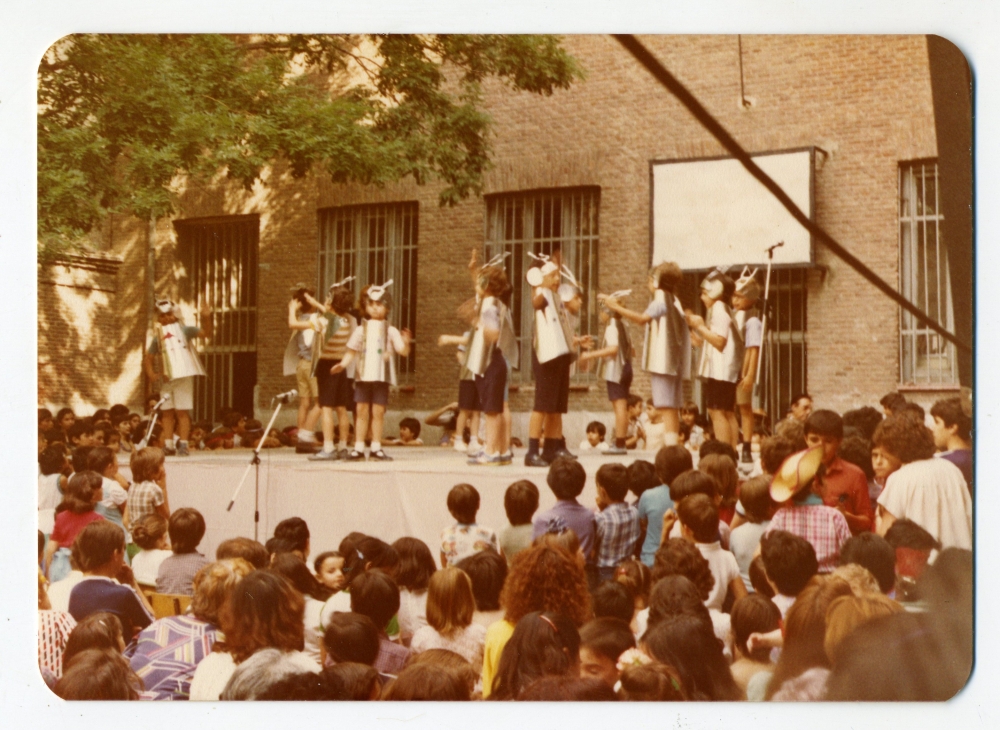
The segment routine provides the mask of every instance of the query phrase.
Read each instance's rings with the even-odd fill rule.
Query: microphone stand
[[[169,394],[162,398],[158,403],[154,405],[151,416],[150,422],[145,435],[138,445],[139,448],[145,448],[151,437],[154,429],[162,406],[169,398]]]
[[[764,351],[764,344],[766,340],[769,300],[769,290],[773,257],[775,249],[784,245],[783,240],[774,245],[767,248],[768,259],[764,297],[764,303],[762,307],[761,351],[757,364],[757,368],[755,376],[754,389],[759,393],[760,377]]]
[[[254,521],[254,539],[258,541],[259,519],[259,469],[260,461],[259,454],[264,442],[272,427],[283,404],[288,402],[288,396],[277,399],[277,406],[270,419],[257,446],[254,451],[226,510],[227,512],[231,511],[251,469],[255,467],[255,498]]]

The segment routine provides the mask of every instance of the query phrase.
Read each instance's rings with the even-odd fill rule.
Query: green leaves
[[[443,180],[442,206],[479,193],[489,164],[491,119],[482,109],[481,82],[494,76],[511,88],[548,95],[582,77],[580,69],[553,36],[450,35],[334,36],[74,35],[53,45],[39,69],[39,236],[42,255],[79,242],[110,212],[122,212],[146,219],[175,209],[171,185],[180,173],[202,180],[222,171],[249,189],[259,179],[265,167],[281,159],[295,177],[322,171],[334,181],[382,184],[409,176],[421,184],[433,179]]]

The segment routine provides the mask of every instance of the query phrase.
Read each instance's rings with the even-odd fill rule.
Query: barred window
[[[551,255],[554,250],[561,250],[563,263],[568,266],[583,288],[583,304],[580,314],[578,334],[598,336],[599,324],[596,299],[598,276],[599,210],[599,187],[563,189],[486,196],[487,208],[485,243],[487,260],[500,253],[512,254],[504,261],[513,289],[511,307],[514,324],[521,352],[519,371],[513,378],[515,382],[531,382],[533,311],[531,300],[531,287],[525,282],[525,273],[534,263],[527,253]],[[575,381],[588,382],[596,377],[592,372],[574,374]]]
[[[418,204],[414,202],[345,206],[320,210],[320,247],[319,251],[320,291],[322,296],[330,285],[349,276],[355,276],[354,291],[358,295],[364,286],[393,281],[389,291],[393,303],[388,318],[394,326],[415,331],[416,317],[418,221]],[[416,346],[414,342],[408,357],[399,359],[398,376],[399,384],[412,384],[414,375]]]
[[[941,223],[943,219],[940,206],[938,166],[936,160],[901,163],[899,171],[899,213],[900,291],[902,295],[947,329],[954,331],[954,318],[946,247],[941,240]],[[958,382],[955,347],[907,312],[900,310],[900,383],[917,385],[954,384]]]

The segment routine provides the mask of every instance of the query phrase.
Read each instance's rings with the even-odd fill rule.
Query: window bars
[[[941,239],[941,214],[938,167],[936,160],[901,163],[899,170],[899,256],[900,293],[949,330],[954,330],[954,318],[946,247]],[[952,385],[958,382],[956,348],[930,329],[922,325],[909,313],[900,311],[900,379],[902,384],[921,385]]]
[[[414,202],[344,206],[320,210],[320,245],[319,250],[320,292],[321,298],[331,284],[353,275],[357,278],[352,284],[356,296],[368,284],[381,284],[391,279],[393,283],[389,291],[393,302],[388,320],[395,326],[415,331],[416,318],[418,221],[418,204]],[[413,343],[409,357],[399,357],[398,380],[400,385],[412,384],[414,376],[416,343]]]
[[[524,192],[486,196],[487,208],[485,239],[485,260],[502,253],[512,254],[504,261],[513,289],[511,308],[514,325],[520,348],[519,371],[513,375],[514,382],[528,383],[532,381],[532,350],[533,310],[531,302],[531,287],[525,282],[525,272],[534,264],[527,253],[550,254],[557,249],[561,250],[563,263],[571,270],[584,290],[578,331],[580,335],[592,334],[600,345],[596,296],[598,280],[599,218],[600,189],[596,187]],[[572,379],[579,384],[596,382],[595,368],[588,372],[576,372]]]

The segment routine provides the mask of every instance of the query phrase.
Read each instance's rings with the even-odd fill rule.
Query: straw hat
[[[786,502],[794,497],[810,484],[816,475],[822,463],[823,457],[823,447],[815,447],[810,449],[793,454],[785,460],[773,478],[770,489],[771,498],[778,503]]]

